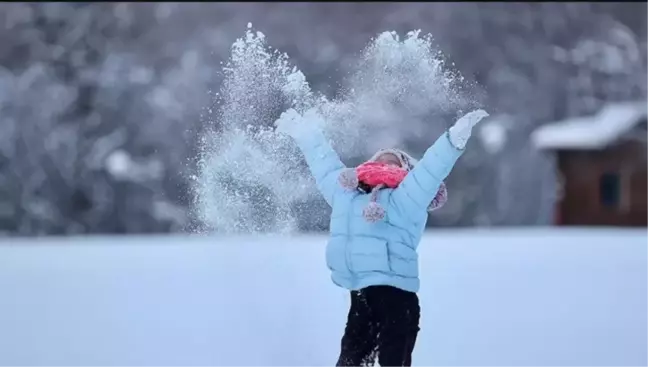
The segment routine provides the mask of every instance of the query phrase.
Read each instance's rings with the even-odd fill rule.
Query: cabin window
[[[621,176],[617,173],[605,173],[600,176],[599,183],[599,201],[602,206],[608,208],[619,208],[621,203],[621,188],[622,190],[621,181]]]

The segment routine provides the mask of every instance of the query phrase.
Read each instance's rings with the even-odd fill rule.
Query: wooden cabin
[[[648,200],[646,148],[647,128],[647,102],[626,102],[607,105],[597,115],[566,120],[546,125],[536,130],[532,136],[533,143],[540,149],[554,152],[557,156],[557,176],[560,192],[559,199],[556,205],[556,224],[561,225],[594,226],[648,226],[647,212]]]

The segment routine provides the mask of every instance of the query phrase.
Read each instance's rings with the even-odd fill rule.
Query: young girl
[[[275,124],[278,132],[290,135],[303,153],[319,190],[332,208],[330,223],[330,236],[326,249],[326,259],[333,283],[351,292],[351,303],[337,366],[373,365],[377,356],[380,366],[410,366],[412,353],[418,332],[420,311],[418,299],[419,279],[417,247],[422,237],[429,212],[443,205],[447,197],[443,182],[462,153],[475,125],[488,114],[482,110],[473,111],[460,119],[429,148],[419,163],[399,149],[380,150],[366,163],[354,169],[346,168],[317,126],[324,121],[315,110],[306,111],[303,116],[292,109],[282,114]]]

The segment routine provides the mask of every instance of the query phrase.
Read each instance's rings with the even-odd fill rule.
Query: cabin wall
[[[643,143],[628,141],[600,151],[557,151],[562,188],[562,198],[558,205],[558,214],[559,224],[568,225],[647,226],[647,190],[646,147]]]

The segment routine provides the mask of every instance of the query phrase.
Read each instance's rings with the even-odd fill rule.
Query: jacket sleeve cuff
[[[445,135],[448,141],[452,147],[458,151],[462,151],[461,152],[465,151],[465,145],[463,148],[459,147],[453,142],[451,138],[449,128],[447,131],[446,129]]]

